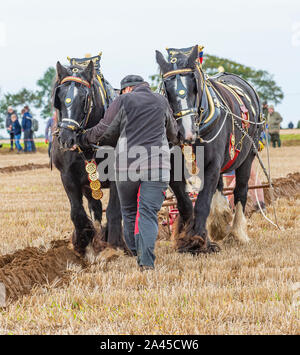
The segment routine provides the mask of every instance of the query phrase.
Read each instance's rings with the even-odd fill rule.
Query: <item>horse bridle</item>
[[[67,129],[74,131],[79,131],[84,129],[87,125],[89,117],[91,112],[92,104],[91,90],[91,86],[89,82],[83,79],[76,76],[67,76],[61,81],[59,86],[55,89],[54,98],[54,107],[59,109],[57,102],[57,98],[58,90],[61,87],[66,83],[71,82],[66,96],[64,100],[66,108],[70,109],[73,103],[74,97],[74,92],[75,84],[78,83],[84,86],[86,89],[84,112],[85,115],[83,119],[80,123],[68,117],[62,118],[60,123],[58,124],[58,128],[62,128]],[[76,73],[78,71],[73,71],[76,69],[75,67],[72,72]]]
[[[177,60],[176,58],[172,58],[170,62],[173,64],[173,70],[170,71],[162,75],[162,81],[165,93],[167,94],[165,80],[166,79],[174,75],[177,82],[177,86],[176,95],[182,99],[186,98],[187,94],[187,88],[183,85],[182,81],[181,76],[189,73],[193,73],[195,78],[198,92],[195,107],[189,108],[185,108],[173,113],[174,117],[178,120],[183,118],[184,116],[191,115],[198,115],[200,121],[201,121],[202,111],[202,101],[204,94],[204,90],[205,82],[204,77],[200,69],[196,63],[196,69],[188,68],[178,69],[176,64]],[[200,82],[201,80],[202,86],[202,90],[200,91]],[[202,93],[200,98],[200,92]],[[200,114],[198,113],[200,109]]]

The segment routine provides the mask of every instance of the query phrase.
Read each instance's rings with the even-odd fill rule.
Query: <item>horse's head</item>
[[[159,51],[156,51],[156,59],[161,71],[165,91],[171,107],[178,124],[180,136],[185,143],[194,143],[197,137],[196,122],[199,116],[198,108],[199,104],[199,89],[196,75],[200,74],[196,70],[196,60],[198,57],[198,46],[195,46],[190,55],[188,56],[179,53],[171,58],[170,62],[167,62]]]
[[[53,94],[54,100],[54,106],[59,112],[59,116],[58,125],[59,129],[58,140],[61,147],[65,149],[69,149],[72,148],[76,141],[76,134],[81,130],[85,128],[90,114],[92,102],[92,91],[91,87],[93,83],[94,75],[94,65],[92,60],[84,70],[73,66],[69,67],[65,67],[60,64],[60,62],[57,62],[57,80],[55,85]]]

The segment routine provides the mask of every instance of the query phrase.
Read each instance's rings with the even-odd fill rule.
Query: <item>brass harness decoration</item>
[[[85,169],[88,174],[88,178],[90,182],[90,187],[92,191],[92,196],[95,200],[99,200],[103,197],[103,193],[101,189],[101,184],[99,180],[98,181],[99,175],[97,169],[96,161],[93,159],[90,161],[85,161]]]

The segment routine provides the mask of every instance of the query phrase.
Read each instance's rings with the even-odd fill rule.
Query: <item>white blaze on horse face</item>
[[[184,138],[187,140],[191,141],[195,139],[195,135],[193,132],[193,123],[191,115],[187,115],[183,117],[182,118],[182,125],[184,129]]]
[[[184,130],[184,138],[187,140],[194,140],[195,138],[195,133],[193,133],[193,120],[191,116],[192,115],[186,115],[181,118],[181,122]],[[187,96],[184,98],[178,98],[181,110],[187,110],[188,108]],[[182,77],[181,79],[183,84],[186,89],[187,87],[187,82],[186,77]],[[178,88],[176,83],[176,92]]]

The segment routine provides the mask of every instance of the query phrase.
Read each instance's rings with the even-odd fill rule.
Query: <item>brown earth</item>
[[[276,178],[272,180],[273,192],[273,196],[274,200],[281,198],[294,198],[296,199],[300,197],[300,172],[290,173],[286,177]],[[255,204],[248,195],[246,210],[246,215],[249,217],[255,210]],[[272,204],[272,200],[271,189],[267,188],[264,191],[264,195],[265,203],[267,206]],[[267,185],[267,182],[262,183]]]
[[[104,243],[99,251],[97,260],[95,256],[92,252],[93,259],[81,258],[78,254],[74,252],[70,240],[66,239],[52,241],[47,251],[44,246],[36,247],[28,247],[10,254],[0,256],[0,281],[5,285],[6,291],[6,302],[10,302],[31,292],[34,287],[47,286],[54,288],[67,284],[71,280],[73,273],[70,269],[77,265],[77,273],[88,269],[96,260],[108,263],[122,255],[122,251],[111,248]]]
[[[71,273],[67,271],[68,264],[80,265],[84,268],[87,264],[72,251],[67,240],[58,240],[51,243],[51,248],[47,251],[43,248],[38,248],[28,247],[22,250],[19,250],[12,254],[5,255],[0,257],[0,282],[4,283],[6,290],[6,295],[7,299],[15,299],[29,293],[34,286],[46,284],[50,285],[56,281],[56,286],[59,286],[69,280]]]
[[[286,176],[287,177],[277,178],[272,181],[272,184],[274,192],[274,198],[288,198],[292,197],[295,198],[299,198],[300,196],[300,172],[295,172],[297,173],[291,173]],[[269,189],[266,189],[264,193],[266,205],[271,203],[271,193]]]
[[[41,164],[27,163],[29,164],[14,166],[1,167],[0,169],[0,173],[7,173],[20,172],[25,171],[38,169],[47,168],[49,167],[49,163]]]

